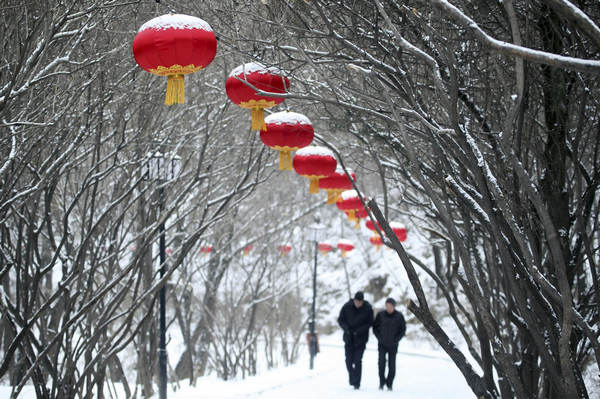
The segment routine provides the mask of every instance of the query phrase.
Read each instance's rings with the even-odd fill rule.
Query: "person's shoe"
[[[382,384],[380,384],[379,389],[379,390],[383,390],[384,389],[384,385]]]
[[[387,386],[387,390],[390,391],[392,391],[392,386]]]
[[[358,385],[354,385],[354,389],[357,390],[359,390],[360,386]]]

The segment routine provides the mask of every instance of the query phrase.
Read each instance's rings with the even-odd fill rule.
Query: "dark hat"
[[[364,293],[361,291],[357,291],[354,296],[354,299],[357,300],[363,301],[364,299]]]
[[[394,306],[396,306],[396,302],[393,298],[389,297],[391,298],[387,298],[385,302],[385,303],[389,303],[393,305]]]

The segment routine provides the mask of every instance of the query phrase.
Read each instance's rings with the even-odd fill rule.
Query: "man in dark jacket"
[[[392,298],[387,298],[385,304],[386,309],[377,313],[373,327],[374,333],[378,340],[378,347],[379,357],[378,364],[379,368],[380,390],[385,386],[391,391],[395,373],[396,356],[399,342],[404,335],[406,330],[406,324],[403,316],[400,312],[395,310],[396,301]],[[385,372],[386,354],[388,357],[388,377],[385,376]]]
[[[362,364],[362,357],[368,340],[369,330],[373,322],[373,311],[369,302],[365,301],[363,292],[358,291],[355,295],[354,298],[343,305],[338,318],[338,322],[344,333],[343,337],[345,345],[345,353],[346,365],[349,375],[349,382],[355,389],[359,389],[361,380]]]

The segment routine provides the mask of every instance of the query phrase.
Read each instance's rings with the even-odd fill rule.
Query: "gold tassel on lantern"
[[[328,191],[327,194],[327,202],[326,202],[328,205],[336,203],[338,195],[336,191]]]
[[[184,75],[182,74],[176,74],[172,75],[168,75],[167,83],[167,87],[165,100],[165,104],[170,106],[176,103],[183,104],[185,100]]]
[[[342,249],[341,256],[343,258],[345,258],[346,257],[347,251],[343,250]]]
[[[251,113],[252,126],[252,130],[260,130],[265,131],[266,129],[266,125],[264,119],[264,109],[262,108],[252,108]]]
[[[280,151],[280,156],[279,169],[282,170],[287,170],[291,171],[292,169],[292,159],[290,151],[282,150],[284,151]]]
[[[349,210],[347,214],[348,216],[349,221],[357,221],[356,214],[355,210]]]
[[[317,177],[310,177],[309,192],[311,194],[317,194],[319,191],[319,178]]]

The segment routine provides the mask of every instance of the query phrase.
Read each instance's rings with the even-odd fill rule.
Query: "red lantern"
[[[324,147],[318,146],[308,146],[297,151],[293,159],[293,169],[300,175],[310,179],[309,192],[312,194],[318,193],[319,189],[319,179],[327,177],[334,173],[337,165],[337,162],[332,151]]]
[[[407,237],[407,231],[405,226],[400,223],[396,222],[390,222],[389,224],[392,229],[396,235],[399,241],[402,242],[406,241]]]
[[[279,246],[279,250],[281,251],[281,256],[284,256],[288,254],[292,250],[292,246],[288,244],[283,245]]]
[[[179,14],[168,14],[154,18],[142,25],[133,41],[133,54],[138,65],[146,71],[159,76],[167,76],[167,88],[165,100],[165,104],[184,103],[185,96],[184,83],[184,75],[196,72],[208,66],[215,57],[217,48],[216,38],[209,24],[202,19],[191,16]]]
[[[200,250],[200,252],[207,256],[212,252],[213,248],[212,246],[202,246]]]
[[[268,68],[260,63],[247,63],[236,68],[232,71],[226,81],[226,93],[231,101],[243,108],[251,109],[252,125],[252,130],[265,130],[264,109],[272,107],[284,101],[283,97],[274,97],[258,95],[254,87],[261,91],[266,92],[280,94],[286,93],[289,87],[289,79],[283,75],[282,71],[274,67]]]
[[[333,249],[333,246],[328,242],[322,242],[318,244],[318,250],[322,253],[320,254],[325,255]]]
[[[342,168],[338,166],[333,174],[325,178],[319,180],[319,188],[325,190],[327,193],[327,204],[334,204],[342,191],[353,189],[352,183]],[[353,172],[349,172],[353,181],[356,181],[356,176]]]
[[[378,235],[376,235],[369,238],[370,243],[376,247],[377,251],[379,251],[379,250],[383,244],[382,241],[381,237]]]
[[[367,229],[376,233],[376,235],[378,235],[377,230],[375,227],[374,223],[370,220],[372,219],[368,219],[365,224],[365,225]],[[381,227],[378,222],[377,225],[377,226],[381,231]]]
[[[292,170],[292,163],[291,152],[307,146],[312,142],[314,135],[313,127],[309,119],[305,116],[294,112],[284,111],[271,114],[265,118],[266,130],[261,130],[260,137],[263,143],[269,147],[274,149],[280,151],[280,157],[279,170]]]
[[[361,209],[359,209],[355,211],[355,221],[354,219],[356,229],[360,229],[360,220],[368,217],[368,213],[366,209],[364,207]],[[349,218],[351,217],[347,214]]]
[[[338,208],[346,213],[351,221],[357,221],[357,211],[364,211],[364,207],[356,190],[347,190],[342,192],[337,200],[336,205]]]
[[[354,246],[351,241],[344,239],[340,239],[338,242],[337,246],[342,252],[342,257],[345,257],[347,253],[353,250],[354,250]]]
[[[252,244],[248,244],[244,247],[243,252],[244,256],[248,255],[251,250],[253,249],[253,245]]]

